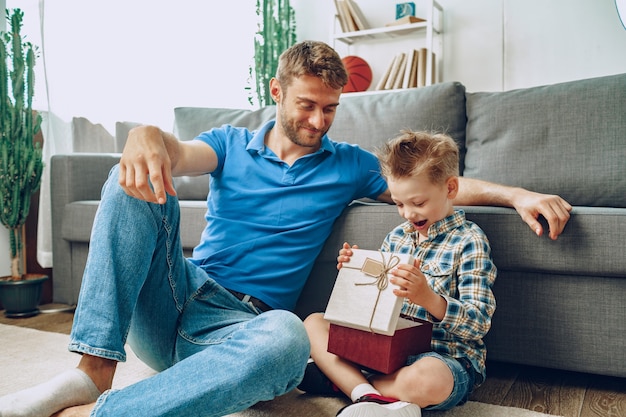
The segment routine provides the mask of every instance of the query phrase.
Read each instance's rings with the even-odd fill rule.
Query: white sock
[[[356,386],[352,391],[350,396],[353,403],[355,402],[364,395],[369,394],[374,394],[381,395],[379,391],[374,388],[371,384],[367,383],[363,383]],[[4,417],[1,414],[0,417]]]
[[[69,407],[95,402],[101,393],[91,379],[82,371],[76,368],[65,372],[46,382],[35,386],[0,398],[0,417],[48,417],[56,412]]]

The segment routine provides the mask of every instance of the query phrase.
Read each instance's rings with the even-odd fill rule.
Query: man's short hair
[[[304,41],[294,45],[282,53],[279,58],[279,63],[276,76],[282,87],[285,89],[291,84],[294,79],[304,75],[314,76],[320,78],[324,84],[334,89],[341,89],[347,84],[348,76],[347,72],[341,59],[335,50],[325,43],[317,41]]]

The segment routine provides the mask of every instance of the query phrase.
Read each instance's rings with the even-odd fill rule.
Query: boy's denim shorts
[[[453,390],[449,397],[441,403],[423,408],[426,410],[448,410],[458,405],[462,405],[467,401],[473,390],[476,379],[483,379],[476,372],[472,366],[470,361],[464,358],[457,359],[447,355],[434,352],[426,352],[418,355],[410,356],[407,361],[407,366],[424,357],[434,357],[440,359],[448,366],[452,373],[454,380],[454,385]]]

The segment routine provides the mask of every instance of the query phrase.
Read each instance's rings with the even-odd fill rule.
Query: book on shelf
[[[409,84],[408,88],[416,88],[417,86],[417,68],[419,64],[419,50],[414,49],[413,52],[413,59],[410,78]]]
[[[336,9],[336,16],[339,21],[339,22],[342,32],[348,32],[350,31],[343,11],[343,7],[339,3],[344,1],[342,0],[334,0],[334,2]]]
[[[426,85],[427,76],[426,72],[428,52],[427,48],[413,49],[409,51],[396,54],[387,68],[385,73],[374,89],[381,90],[411,88],[422,87]],[[429,83],[433,84],[436,82],[435,71],[435,56],[433,52],[432,57],[432,77]]]
[[[399,53],[394,60],[389,76],[385,84],[384,89],[387,90],[393,89],[401,67],[406,58],[406,53]]]
[[[422,87],[426,85],[426,76],[427,60],[427,56],[428,50],[425,48],[421,48],[419,51],[419,57],[417,71],[417,87]]]
[[[350,10],[347,2],[348,0],[335,0],[335,4],[341,27],[343,32],[353,32],[358,30],[357,25]]]
[[[392,26],[402,25],[420,22],[424,22],[427,20],[414,16],[405,16],[392,22],[386,24],[387,27]]]
[[[376,86],[376,90],[384,90],[392,69],[394,65],[397,58],[395,55],[392,61]]]
[[[408,63],[409,55],[403,53],[402,61],[401,61],[396,78],[392,87],[392,89],[399,89],[403,87],[405,72],[406,74],[406,70]]]
[[[411,88],[414,80],[414,70],[416,62],[415,61],[417,55],[415,48],[408,52],[403,79],[401,88]]]
[[[339,21],[342,32],[352,32],[371,28],[365,16],[356,1],[357,0],[334,0],[335,7],[337,12],[336,15]],[[411,15],[407,15],[385,25],[388,26],[402,25],[419,22],[424,22],[427,20]]]
[[[406,65],[407,53],[397,53],[392,59],[385,73],[377,85],[376,90],[389,90],[394,88],[399,73],[403,63],[403,61]]]
[[[357,30],[361,30],[368,29],[369,26],[365,17],[355,0],[344,0],[347,6],[351,16],[355,24],[356,24]]]

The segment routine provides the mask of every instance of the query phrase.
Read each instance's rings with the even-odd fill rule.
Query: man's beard
[[[286,116],[284,112],[281,113],[281,126],[285,134],[289,139],[293,143],[299,146],[318,149],[321,145],[321,139],[329,129],[321,130],[317,130],[314,128],[305,124],[295,122]],[[304,128],[315,130],[314,135],[303,134],[300,129]]]

